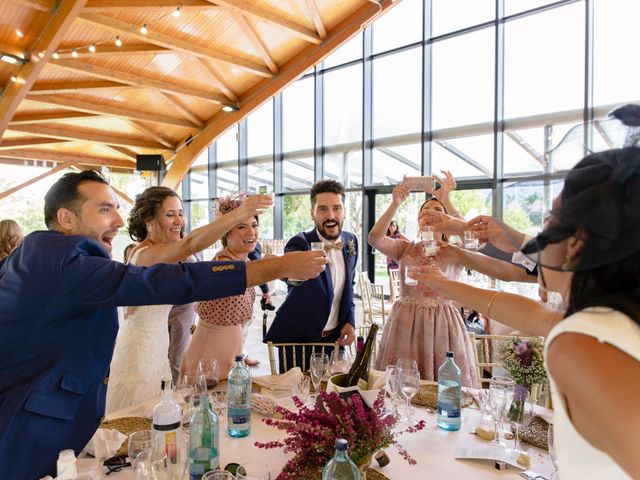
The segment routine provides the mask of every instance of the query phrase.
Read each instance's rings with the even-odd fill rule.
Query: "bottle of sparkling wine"
[[[363,390],[367,390],[367,386],[370,364],[370,359],[374,343],[375,342],[378,330],[378,325],[374,323],[371,326],[364,347],[357,355],[346,377],[346,379],[341,386],[346,387],[357,386]]]

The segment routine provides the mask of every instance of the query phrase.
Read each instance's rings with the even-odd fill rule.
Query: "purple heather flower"
[[[533,352],[530,345],[528,341],[518,341],[514,347],[514,352],[524,366],[531,366],[533,359]]]

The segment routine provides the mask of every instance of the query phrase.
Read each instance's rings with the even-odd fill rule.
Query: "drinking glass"
[[[476,232],[468,230],[464,232],[464,245],[465,249],[472,251],[477,251],[480,247],[480,243]]]
[[[478,398],[481,411],[483,420],[484,419],[490,420],[492,418],[491,415],[490,399],[489,396],[490,392],[489,389],[480,389],[478,393]]]
[[[505,376],[493,376],[490,381],[490,385],[498,385],[504,387],[506,390],[505,404],[504,404],[502,416],[500,422],[500,430],[503,431],[503,420],[507,415],[510,409],[514,394],[515,388],[515,381],[509,377]]]
[[[206,472],[201,478],[201,480],[234,480],[237,478],[233,474],[225,470],[218,470],[214,471]]]
[[[401,371],[404,370],[418,370],[417,361],[409,358],[399,358],[396,364]]]
[[[311,242],[310,244],[311,250],[324,250],[324,243],[322,242]]]
[[[309,377],[303,375],[296,381],[292,385],[292,395],[297,397],[304,405],[308,402],[310,389],[310,381]]]
[[[397,411],[395,403],[398,395],[399,385],[399,367],[396,365],[388,365],[385,369],[385,376],[386,380],[385,385],[385,392],[389,395],[391,403],[391,414],[397,415]]]
[[[548,427],[547,439],[548,441],[548,450],[554,466],[554,469],[551,475],[550,480],[558,480],[558,469],[559,463],[556,456],[557,454],[555,443],[554,433],[552,423]]]
[[[514,446],[506,449],[507,453],[517,458],[524,451],[520,448],[519,437],[519,428],[523,425],[525,416],[524,413],[525,407],[524,402],[512,402],[508,417],[511,423],[512,428],[515,432],[514,437]]]
[[[437,255],[438,245],[435,236],[435,232],[432,227],[425,227],[427,229],[419,232],[421,242],[423,249],[423,255],[427,257],[433,257]]]
[[[128,440],[128,454],[134,471],[136,470],[137,462],[137,456],[144,451],[151,449],[154,444],[154,434],[152,430],[142,430],[131,433]]]
[[[413,421],[412,418],[413,409],[410,405],[411,398],[417,393],[419,387],[420,375],[418,370],[405,370],[401,369],[399,375],[399,387],[401,392],[405,399],[405,408],[407,420],[410,424]]]
[[[219,367],[218,363],[216,359],[212,359],[210,360],[203,360],[203,369],[206,381],[207,390],[211,390],[218,384],[219,380]]]
[[[404,281],[405,285],[414,286],[418,285],[418,282],[414,279],[409,276],[409,274],[417,268],[417,265],[408,265],[406,266],[405,267],[405,272]]]
[[[345,350],[336,350],[334,349],[331,354],[329,362],[329,374],[334,375],[347,372],[349,368],[349,359]]]
[[[329,360],[328,355],[320,353],[312,353],[310,360],[310,372],[311,380],[313,384],[316,396],[319,392],[322,378],[323,378]]]
[[[238,467],[236,475],[237,480],[271,480],[270,470],[268,465],[262,463],[256,462],[251,462],[242,464]]]
[[[494,429],[495,427],[494,439],[489,443],[491,446],[504,447],[504,445],[500,439],[500,427],[508,393],[507,389],[503,386],[499,385],[490,385],[489,392],[491,415],[494,421]]]

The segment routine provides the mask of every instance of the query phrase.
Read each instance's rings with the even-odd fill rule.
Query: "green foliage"
[[[473,212],[474,215],[485,214],[491,214],[491,198],[489,190],[457,190],[450,193],[452,202],[465,219],[469,212]]]
[[[284,238],[287,239],[302,231],[311,229],[313,222],[310,216],[310,199],[308,194],[300,195],[288,195],[284,197],[283,216],[284,220],[283,231]]]
[[[537,228],[531,221],[530,217],[527,214],[519,205],[512,205],[504,210],[504,222],[510,226],[518,230],[529,234],[534,233]]]

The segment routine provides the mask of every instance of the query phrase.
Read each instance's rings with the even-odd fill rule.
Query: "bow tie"
[[[325,244],[324,246],[324,250],[327,251],[332,250],[330,249],[342,250],[344,243],[341,241],[339,241],[332,244]]]

